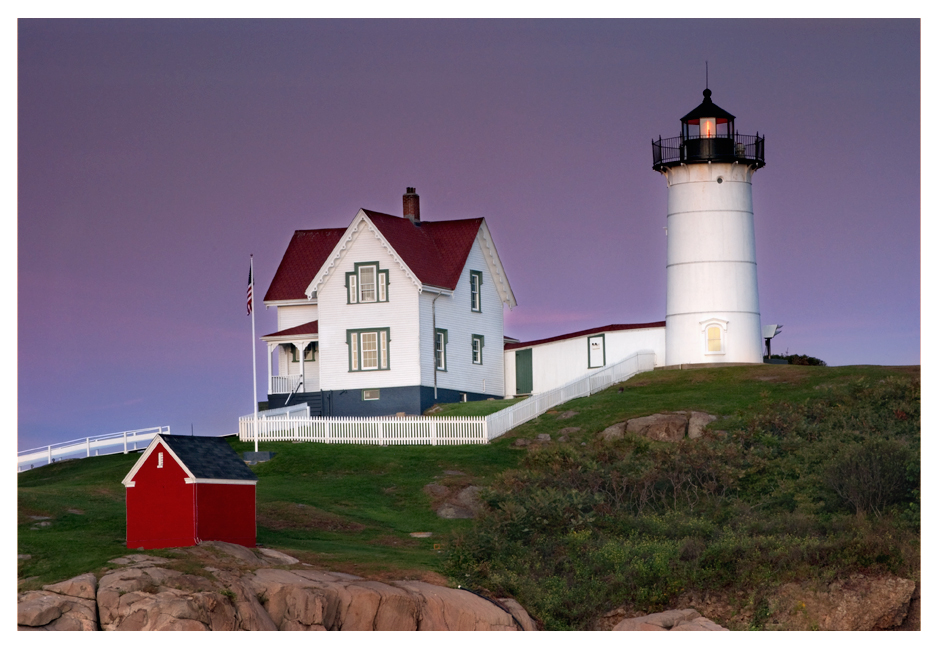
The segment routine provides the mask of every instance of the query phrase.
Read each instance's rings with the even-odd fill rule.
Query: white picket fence
[[[160,426],[83,438],[18,452],[18,472],[66,459],[121,453],[127,454],[131,451],[143,450],[156,435],[170,435],[170,426]]]
[[[573,399],[589,396],[605,389],[611,385],[624,381],[638,373],[653,370],[656,356],[653,351],[644,350],[635,353],[622,360],[607,367],[586,375],[546,392],[534,394],[519,403],[487,416],[488,440],[495,439],[509,430],[537,417],[554,407]]]
[[[412,416],[408,417],[325,417],[281,419],[258,419],[259,441],[290,441],[353,444],[398,445],[435,445],[480,444],[487,443],[485,417],[434,417]],[[241,418],[239,422],[239,440],[244,441],[254,441],[254,421],[252,415]]]
[[[614,364],[581,377],[557,388],[534,395],[516,404],[485,417],[322,417],[294,416],[281,412],[290,408],[259,414],[257,419],[258,441],[302,441],[328,443],[389,445],[404,444],[446,445],[465,444],[485,444],[515,427],[533,419],[554,407],[570,400],[591,395],[638,373],[655,369],[655,355],[654,351],[640,351]],[[255,441],[255,419],[252,413],[239,418],[239,439],[246,442]]]

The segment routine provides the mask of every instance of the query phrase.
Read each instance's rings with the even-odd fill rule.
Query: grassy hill
[[[683,591],[739,587],[757,599],[760,587],[785,580],[858,571],[887,571],[918,578],[919,368],[751,366],[647,373],[591,397],[572,401],[485,446],[411,447],[262,443],[260,448],[278,453],[272,461],[257,466],[258,542],[294,554],[310,564],[378,578],[413,577],[442,580],[513,596],[552,628],[587,628],[598,613],[622,604],[651,610],[675,603]],[[120,482],[138,456],[129,454],[62,462],[18,475],[18,546],[21,589],[103,569],[107,560],[127,553],[124,543],[124,489]],[[676,445],[629,437],[610,443],[599,442],[595,434],[619,420],[670,410],[701,410],[720,416],[706,437]],[[488,511],[475,521],[440,519],[433,511],[429,482],[456,489],[469,484],[482,486]],[[555,439],[564,427],[568,441],[517,448],[513,439],[547,433]],[[482,414],[500,402],[446,405],[442,415]],[[862,485],[887,479],[896,481],[885,500],[872,501]],[[253,450],[253,445],[231,441],[236,451]],[[411,538],[410,532],[432,532],[431,538]]]

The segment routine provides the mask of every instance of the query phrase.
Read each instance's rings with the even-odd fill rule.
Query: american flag
[[[249,270],[249,275],[247,291],[247,300],[246,304],[247,308],[247,315],[251,315],[253,307],[253,277],[252,266]]]

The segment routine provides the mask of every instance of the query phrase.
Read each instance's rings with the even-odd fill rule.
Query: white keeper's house
[[[403,197],[403,218],[361,209],[346,229],[302,230],[295,232],[264,299],[265,305],[277,307],[278,331],[261,337],[269,345],[268,402],[270,409],[306,402],[313,416],[365,416],[421,413],[434,403],[504,397],[503,305],[515,306],[516,301],[484,218],[429,222],[420,220],[419,197],[411,187]]]
[[[764,163],[764,137],[737,134],[733,115],[713,104],[706,88],[703,103],[681,119],[681,136],[653,141],[653,167],[668,181],[667,248],[667,313],[664,321],[636,324],[614,324],[529,342],[504,337],[503,309],[517,304],[490,232],[483,218],[422,222],[416,189],[409,187],[403,197],[403,218],[361,209],[346,229],[296,230],[263,301],[277,309],[278,331],[261,337],[268,345],[268,408],[309,403],[311,416],[371,416],[422,413],[434,403],[509,397],[544,392],[643,351],[654,351],[656,366],[687,366],[716,363],[762,363],[762,340],[756,272],[751,177]]]

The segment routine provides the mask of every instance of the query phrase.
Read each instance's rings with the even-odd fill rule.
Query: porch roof
[[[260,337],[261,339],[267,341],[275,339],[293,339],[307,337],[318,337],[318,320],[314,320],[309,322],[266,335]]]

